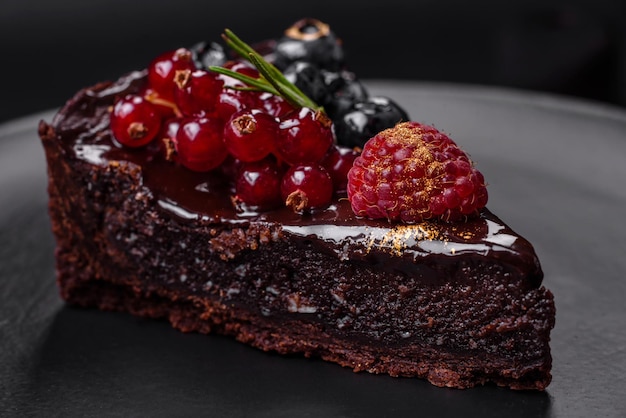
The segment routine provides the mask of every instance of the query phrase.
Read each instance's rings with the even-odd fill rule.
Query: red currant
[[[268,210],[280,206],[281,202],[280,188],[281,178],[281,172],[275,161],[269,157],[260,161],[242,164],[235,182],[236,194],[237,198],[247,205],[260,210]]]
[[[322,161],[321,164],[329,173],[333,181],[333,186],[336,193],[341,194],[345,194],[347,190],[347,180],[348,172],[352,166],[356,158],[360,153],[352,148],[337,146],[332,146]]]
[[[152,103],[158,111],[162,118],[167,118],[171,117],[176,116],[178,110],[174,102],[169,101],[162,98],[159,95],[155,90],[150,88],[146,88],[141,95],[145,98],[144,99]]]
[[[225,125],[223,139],[227,149],[236,158],[244,162],[258,161],[264,158],[271,152],[274,138],[278,128],[278,124],[277,120],[268,114],[256,109],[243,109],[234,113]]]
[[[259,95],[260,106],[268,113],[273,116],[280,118],[286,117],[289,114],[294,112],[295,108],[291,104],[281,97],[270,93],[263,93]]]
[[[279,159],[283,160],[291,165],[298,164],[314,163],[318,162],[322,159],[333,142],[333,136],[331,128],[332,123],[328,117],[323,113],[309,108],[303,107],[299,112],[283,120],[279,126],[279,133],[275,139],[275,151]]]
[[[160,134],[160,138],[167,138],[173,142],[176,146],[176,140],[178,130],[179,130],[181,119],[173,117],[172,118],[166,119],[163,123]]]
[[[235,182],[238,174],[239,173],[239,169],[243,163],[239,160],[233,157],[232,155],[228,154],[226,158],[219,168],[223,175],[228,181]]]
[[[214,111],[223,86],[223,81],[217,78],[216,74],[201,70],[192,71],[188,70],[178,71],[175,80],[177,87],[175,96],[178,107],[183,114],[188,116],[197,115],[203,115]]]
[[[176,138],[178,130],[180,126],[180,118],[172,117],[165,120],[162,124],[161,130],[157,138],[160,139],[159,147],[166,160],[173,161],[177,160],[176,153],[177,144],[176,143]]]
[[[184,166],[192,170],[201,172],[211,170],[219,166],[225,159],[228,153],[223,143],[222,139],[223,125],[221,121],[215,118],[210,118],[202,117],[200,118],[189,118],[182,121],[176,136],[176,143],[179,160]]]
[[[250,65],[249,63],[241,61],[229,61],[223,65],[223,67],[235,72],[237,72],[253,78],[258,78],[259,74],[258,70]],[[225,86],[244,86],[246,84],[234,78],[224,75],[217,76],[223,80]]]
[[[110,124],[114,137],[122,144],[131,147],[140,147],[145,145],[152,141],[160,131],[161,123],[161,116],[154,105],[140,96],[136,95],[128,95],[117,101],[110,116]]]
[[[176,50],[167,52],[159,56],[151,62],[148,68],[148,78],[149,86],[153,89],[164,99],[174,101],[175,84],[174,80],[177,71],[188,70],[192,71],[196,69],[192,59],[192,54],[188,49],[180,48]]]
[[[243,109],[256,107],[258,99],[258,92],[234,90],[226,88],[219,94],[216,105],[216,113],[218,117],[225,121],[226,121],[236,112]]]
[[[281,196],[284,200],[286,205],[298,212],[311,208],[318,208],[326,206],[331,202],[333,191],[333,185],[331,177],[325,169],[318,165],[297,165],[289,168],[283,177],[281,184]]]

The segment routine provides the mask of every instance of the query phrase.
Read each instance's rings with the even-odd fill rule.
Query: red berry
[[[242,91],[224,88],[219,95],[216,104],[216,113],[218,117],[225,121],[226,121],[237,111],[256,107],[258,100],[258,93],[250,91]]]
[[[165,120],[162,127],[160,135],[163,138],[167,138],[171,140],[175,145],[176,143],[177,133],[180,127],[181,119],[173,117]]]
[[[239,160],[235,159],[232,155],[228,154],[226,158],[219,168],[223,175],[228,181],[235,182],[239,172],[239,169],[243,163]]]
[[[220,120],[213,118],[202,118],[190,118],[182,121],[176,136],[176,143],[179,160],[184,166],[192,170],[201,172],[208,171],[217,167],[224,161],[228,153],[223,143],[222,138],[223,126]]]
[[[236,195],[238,199],[247,205],[260,210],[268,210],[280,206],[281,202],[280,188],[281,178],[281,173],[274,159],[267,158],[260,161],[242,164],[237,175],[235,183]]]
[[[224,130],[223,139],[227,149],[234,157],[244,162],[258,161],[264,158],[271,152],[274,140],[278,127],[278,123],[275,118],[259,110],[252,109],[250,110],[244,109],[234,113],[225,125]]]
[[[201,70],[192,71],[188,70],[178,71],[174,81],[178,87],[175,91],[175,96],[178,107],[183,114],[188,116],[199,115],[204,115],[214,111],[223,86],[223,81],[217,78],[216,74]]]
[[[196,69],[192,58],[192,54],[188,49],[180,48],[176,50],[167,52],[159,56],[151,62],[148,68],[148,77],[149,87],[153,89],[164,99],[174,101],[175,84],[174,81],[177,71],[189,70],[192,71]]]
[[[237,72],[253,78],[259,78],[259,73],[257,69],[251,66],[248,62],[240,61],[229,61],[224,64],[223,67],[235,72]],[[224,75],[217,76],[223,81],[225,86],[246,86],[246,84],[234,78]]]
[[[332,146],[322,161],[321,164],[329,173],[333,181],[333,186],[336,193],[341,194],[345,194],[347,190],[347,179],[348,173],[359,153],[355,149],[346,147],[336,146]]]
[[[269,114],[278,118],[282,118],[295,111],[295,108],[291,104],[281,97],[270,93],[261,93],[259,97],[260,106]]]
[[[159,141],[159,148],[165,159],[169,161],[177,161],[176,148],[177,148],[176,141],[177,132],[180,126],[181,119],[174,117],[163,120],[161,129],[157,137]]]
[[[151,103],[147,101],[142,97],[137,95],[128,95],[117,101],[110,115],[110,124],[114,137],[122,144],[131,147],[139,147],[147,144],[154,139],[160,130],[161,124],[161,116],[157,108]]]
[[[410,223],[436,218],[446,221],[456,221],[475,214],[486,205],[488,196],[483,176],[473,165],[468,156],[445,134],[432,127],[415,122],[405,122],[383,131],[369,140],[365,145],[361,156],[357,157],[348,175],[348,197],[355,214],[375,219],[384,218],[394,221],[402,221]]]
[[[320,208],[326,206],[331,202],[333,191],[333,185],[331,177],[325,169],[318,165],[297,165],[289,168],[283,177],[281,184],[281,195],[287,206],[298,212],[312,208]]]
[[[146,88],[141,94],[144,98],[146,100],[152,103],[158,111],[162,118],[168,118],[176,116],[177,107],[174,102],[169,101],[162,98],[159,95],[155,90],[150,88]]]
[[[322,159],[333,142],[333,136],[331,128],[332,123],[328,117],[323,113],[309,108],[303,107],[299,112],[283,120],[279,126],[279,133],[275,140],[275,151],[278,158],[292,165],[297,164],[304,164],[317,163]]]

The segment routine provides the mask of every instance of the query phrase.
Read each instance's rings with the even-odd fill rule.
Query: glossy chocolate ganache
[[[517,389],[544,389],[550,381],[549,333],[554,325],[553,295],[541,285],[543,274],[532,245],[485,208],[476,219],[458,223],[426,222],[409,226],[355,217],[347,199],[337,199],[326,209],[299,215],[287,207],[265,212],[243,211],[233,205],[231,186],[220,168],[208,173],[193,172],[166,158],[160,141],[140,149],[125,148],[115,141],[109,128],[109,111],[118,96],[141,90],[145,82],[145,72],[134,72],[115,82],[105,82],[78,92],[49,123],[42,122],[39,129],[48,161],[51,224],[57,241],[57,276],[62,296],[72,304],[127,311],[137,315],[166,318],[182,331],[219,332],[265,350],[318,356],[358,370],[426,378],[435,385],[465,388],[490,381]]]
[[[284,233],[303,238],[317,240],[342,259],[370,259],[378,253],[384,259],[394,259],[393,268],[410,270],[414,260],[425,257],[462,257],[468,254],[478,254],[502,260],[528,279],[531,287],[540,285],[543,275],[538,260],[530,243],[511,229],[488,210],[484,209],[478,218],[469,221],[450,224],[441,222],[428,222],[412,225],[399,225],[357,217],[353,212],[347,199],[338,199],[326,209],[303,215],[294,212],[287,207],[265,212],[242,211],[234,206],[231,200],[232,191],[221,170],[205,173],[193,172],[165,159],[163,151],[158,145],[139,149],[124,147],[116,142],[107,128],[109,109],[115,99],[126,93],[139,91],[145,80],[144,72],[134,72],[114,83],[105,83],[79,93],[53,121],[57,134],[68,152],[92,164],[105,165],[110,161],[128,161],[141,168],[143,183],[157,201],[160,210],[183,222],[246,224],[250,222],[279,223]]]

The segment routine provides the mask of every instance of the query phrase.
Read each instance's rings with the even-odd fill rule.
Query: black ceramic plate
[[[552,334],[553,382],[545,393],[518,392],[490,386],[466,390],[440,389],[420,380],[360,374],[323,361],[265,353],[223,337],[179,333],[163,322],[138,319],[127,315],[69,308],[59,299],[54,281],[53,246],[46,209],[45,162],[35,129],[40,118],[50,119],[51,112],[0,125],[0,356],[1,412],[21,416],[27,413],[68,416],[152,416],[361,417],[367,416],[606,417],[626,417],[626,219],[626,110],[535,94],[461,86],[370,82],[371,91],[394,97],[417,119],[447,131],[473,158],[489,182],[490,208],[534,243],[546,273],[544,284],[556,294],[557,324]]]

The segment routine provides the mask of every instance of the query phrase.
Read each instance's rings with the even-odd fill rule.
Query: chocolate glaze
[[[314,242],[318,247],[335,254],[341,259],[359,260],[381,258],[381,266],[402,271],[412,270],[415,260],[425,258],[463,257],[476,254],[500,260],[527,278],[529,287],[540,287],[543,275],[539,262],[531,244],[515,232],[487,209],[483,210],[477,218],[460,223],[427,222],[414,225],[401,225],[361,218],[354,215],[347,199],[337,199],[326,209],[302,215],[285,208],[264,212],[236,211],[230,199],[231,191],[220,169],[207,173],[196,173],[165,159],[161,150],[155,145],[139,149],[131,149],[120,145],[114,140],[108,127],[110,107],[116,98],[127,93],[138,91],[145,82],[145,72],[134,72],[113,83],[103,83],[81,92],[56,116],[52,123],[67,153],[94,164],[105,165],[111,161],[128,161],[141,168],[143,182],[162,211],[182,222],[201,222],[205,224],[236,224],[247,225],[256,222],[281,225],[284,234]]]

